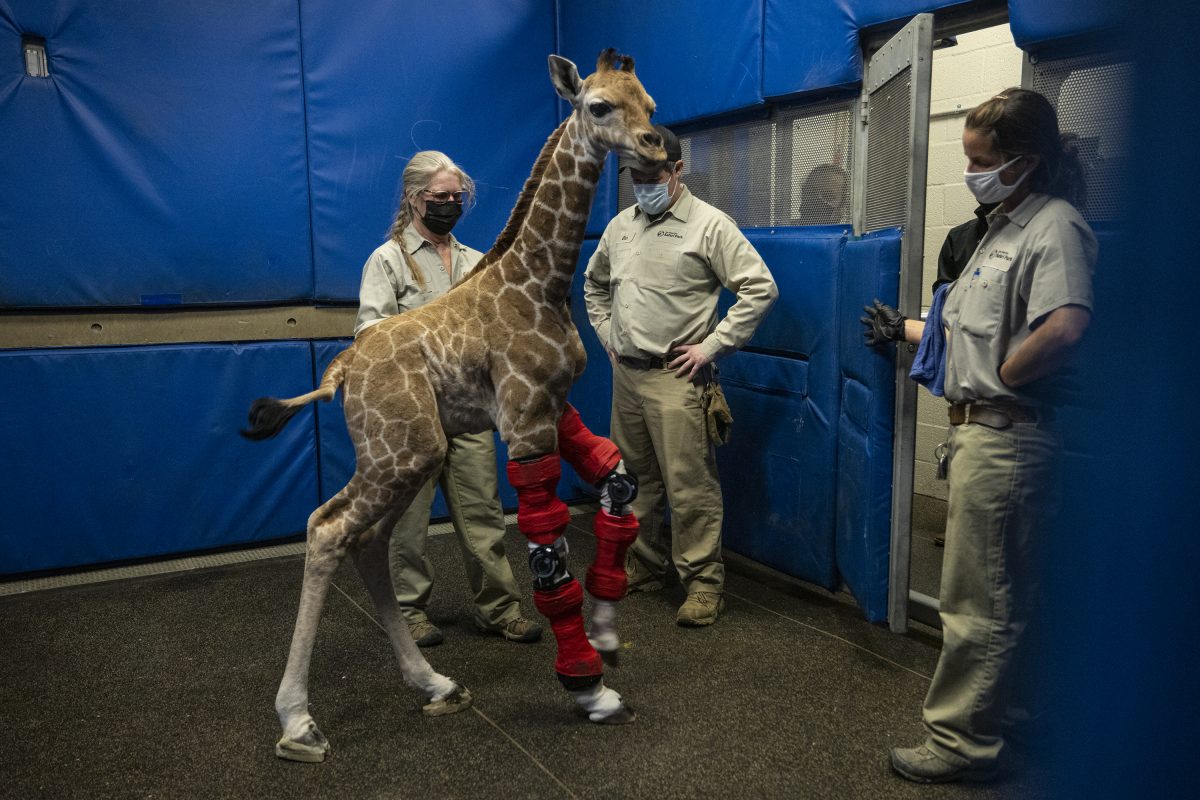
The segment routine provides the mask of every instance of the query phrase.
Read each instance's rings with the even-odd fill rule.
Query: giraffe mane
[[[536,160],[505,226],[489,251],[485,254],[471,274],[462,283],[481,273],[485,268],[501,259],[513,245],[527,216],[533,201],[534,195],[541,182],[545,170],[566,128],[569,118],[562,122],[547,140]]]

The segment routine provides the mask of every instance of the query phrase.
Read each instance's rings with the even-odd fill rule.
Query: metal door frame
[[[902,224],[898,308],[907,318],[920,319],[921,307],[931,79],[934,14],[917,14],[869,58],[865,68],[854,152],[854,172],[852,208],[855,235],[866,233],[867,197],[867,160],[870,144],[871,96],[891,78],[910,70],[909,149],[906,207]],[[937,609],[937,599],[910,591],[911,524],[913,499],[917,393],[917,386],[908,377],[916,347],[902,343],[897,346],[889,562],[888,607],[889,628],[898,634],[907,631],[911,603],[919,613]]]

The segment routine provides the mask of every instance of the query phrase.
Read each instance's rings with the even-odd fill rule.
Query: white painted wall
[[[1020,85],[1023,55],[1013,42],[1009,27],[1004,25],[960,35],[957,46],[936,50],[933,57],[929,143],[929,169],[927,186],[923,278],[923,307],[927,308],[932,298],[932,285],[937,276],[937,258],[948,231],[953,227],[972,218],[976,203],[963,183],[962,175],[965,165],[960,137],[966,115],[976,105],[1009,87]],[[933,450],[947,436],[946,403],[919,387],[914,493],[946,499],[946,482],[936,480]]]

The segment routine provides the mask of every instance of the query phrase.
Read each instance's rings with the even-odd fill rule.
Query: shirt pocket
[[[677,284],[677,277],[681,255],[676,249],[652,245],[635,251],[633,258],[637,264],[637,283],[644,288],[658,290],[669,290]]]
[[[616,284],[628,279],[632,275],[633,246],[628,244],[612,248],[610,256],[610,282]]]
[[[1007,263],[1000,268],[984,264],[972,270],[959,313],[959,326],[964,333],[981,338],[993,338],[1001,328],[1004,318],[1007,305],[1009,273]]]

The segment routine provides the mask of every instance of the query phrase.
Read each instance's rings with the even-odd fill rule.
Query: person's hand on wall
[[[889,342],[905,340],[905,324],[906,318],[894,308],[875,299],[872,306],[863,306],[867,316],[861,317],[860,320],[866,327],[864,334],[865,343],[870,346],[878,346]]]

